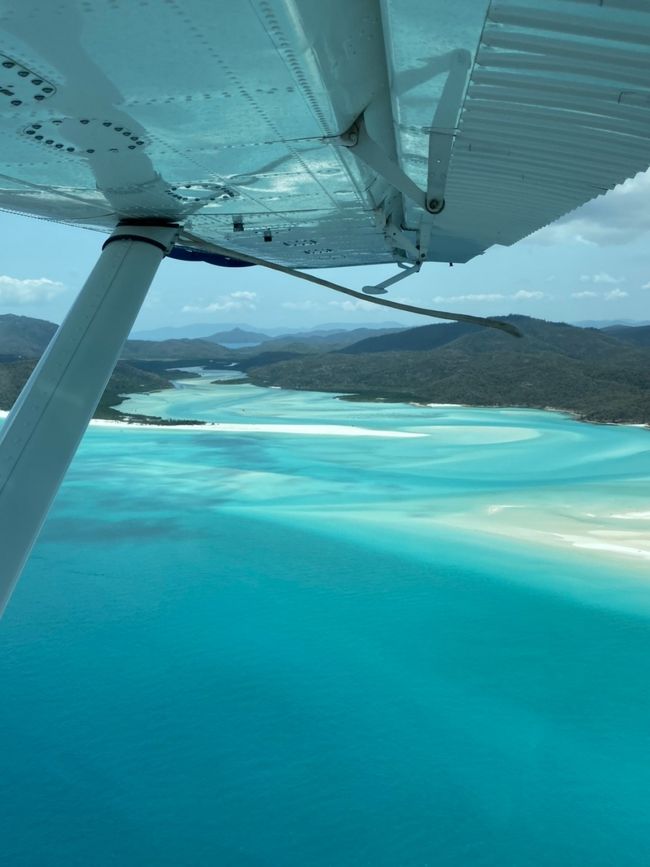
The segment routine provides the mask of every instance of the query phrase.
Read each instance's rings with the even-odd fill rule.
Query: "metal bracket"
[[[420,262],[424,260],[421,250],[416,246],[402,230],[397,228],[390,218],[381,227],[386,235],[396,249],[403,250],[407,257],[414,262]]]
[[[426,193],[419,188],[408,176],[395,161],[388,157],[385,151],[369,134],[362,114],[347,132],[336,139],[337,143],[349,149],[355,156],[389,184],[426,211],[430,213],[440,213],[444,207],[444,200],[435,199],[432,203],[428,201]]]
[[[464,49],[458,49],[438,58],[433,76],[446,72],[447,77],[429,130],[427,189],[423,192],[419,187],[369,134],[366,127],[363,112],[346,133],[333,140],[338,144],[347,148],[361,161],[393,187],[429,214],[434,215],[441,213],[445,206],[445,195],[448,167],[457,130],[456,126],[472,60],[472,54]]]
[[[404,270],[383,281],[375,285],[362,287],[362,292],[371,295],[387,294],[387,288],[415,273],[419,272],[421,268],[421,263],[419,262],[410,268],[402,263],[398,263],[398,267]]]

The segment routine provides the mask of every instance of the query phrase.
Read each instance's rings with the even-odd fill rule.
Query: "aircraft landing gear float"
[[[172,248],[179,231],[177,226],[121,223],[105,243],[100,257],[69,312],[23,390],[0,432],[0,615],[6,605],[84,432],[101,396],[162,259]]]

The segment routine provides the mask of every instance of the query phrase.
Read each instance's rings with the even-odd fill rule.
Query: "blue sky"
[[[387,297],[415,304],[479,315],[515,313],[562,321],[618,319],[650,320],[650,170],[510,248],[495,247],[466,265],[427,264],[420,273],[395,286]],[[261,268],[222,269],[206,265],[164,260],[136,324],[135,330],[194,323],[247,323],[258,328],[314,326],[329,322],[365,323],[392,320],[409,325],[426,324],[427,319],[379,308]],[[104,237],[99,233],[9,214],[0,214],[3,243],[0,267],[0,313],[15,313],[60,322],[99,254]],[[322,275],[356,289],[370,282],[379,282],[396,271],[389,266],[326,270]]]

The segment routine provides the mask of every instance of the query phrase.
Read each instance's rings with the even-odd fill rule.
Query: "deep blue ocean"
[[[328,395],[186,381],[178,390],[133,399],[125,408],[223,422],[226,427],[197,430],[90,428],[0,627],[0,864],[15,867],[91,867],[157,865],[263,867],[628,867],[650,864],[650,434],[646,430],[580,424],[558,413],[344,402]]]

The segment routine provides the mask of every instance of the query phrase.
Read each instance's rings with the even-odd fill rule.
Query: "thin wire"
[[[181,243],[185,240],[192,245],[207,252],[211,252],[237,259],[274,270],[336,291],[369,303],[435,318],[468,323],[491,328],[503,331],[515,337],[523,337],[522,333],[513,324],[489,318],[475,316],[459,313],[454,313],[419,307],[376,297],[372,297],[344,286],[307,273],[234,250],[203,240],[184,230],[180,238]]]

